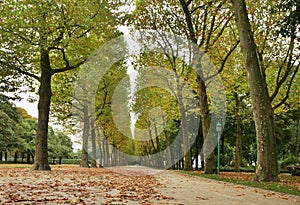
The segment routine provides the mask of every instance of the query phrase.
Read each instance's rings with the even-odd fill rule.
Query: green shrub
[[[279,166],[281,170],[286,171],[287,169],[286,167],[289,165],[293,164],[300,163],[300,157],[291,157],[287,158],[279,162]]]

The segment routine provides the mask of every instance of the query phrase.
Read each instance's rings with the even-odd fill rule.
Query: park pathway
[[[300,205],[300,197],[298,196],[284,194],[250,187],[212,180],[195,176],[185,175],[172,171],[165,171],[153,176],[166,187],[158,189],[162,194],[174,198],[169,200],[169,204],[184,204],[191,205],[195,204],[216,205]]]
[[[30,168],[0,168],[0,205],[4,205],[11,204],[15,205],[36,204],[45,204],[108,205],[112,204],[139,205],[192,205],[197,204],[214,205],[300,205],[300,196],[288,195],[245,186],[211,180],[194,176],[186,175],[176,171],[160,171],[139,166],[119,167],[109,169],[95,168],[81,168],[77,166],[64,165],[58,166],[52,166],[52,171],[48,172],[40,171],[30,171]]]

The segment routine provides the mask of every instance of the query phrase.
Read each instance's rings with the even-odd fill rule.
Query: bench
[[[287,166],[287,170],[294,176],[299,176],[300,174],[300,164],[295,164]]]

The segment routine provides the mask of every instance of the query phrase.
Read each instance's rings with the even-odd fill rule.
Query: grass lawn
[[[16,168],[30,168],[34,165],[30,164],[4,164],[0,163],[0,169]]]
[[[183,172],[183,173],[191,175],[198,176],[211,179],[239,184],[257,188],[260,188],[272,191],[281,192],[283,193],[296,195],[300,196],[300,176],[292,176],[289,174],[279,174],[280,182],[256,182],[252,181],[253,175],[253,173],[248,173],[242,172],[238,173],[234,172],[221,172],[220,176],[215,175],[211,175],[205,174],[201,171],[194,171],[192,172]]]

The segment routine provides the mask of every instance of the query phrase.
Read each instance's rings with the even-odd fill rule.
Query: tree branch
[[[70,65],[68,60],[66,56],[65,49],[56,47],[50,47],[49,50],[58,50],[62,53],[63,57],[64,62],[65,60],[66,66],[64,67],[69,67]]]
[[[199,9],[201,9],[205,7],[207,5],[204,4],[202,5],[201,5],[195,8],[191,11],[191,15],[192,14],[198,10]]]
[[[220,31],[217,35],[215,39],[213,41],[212,45],[214,45],[219,38],[223,33],[225,29],[229,23],[232,18],[233,18],[234,14],[232,14],[227,20],[223,26]]]
[[[199,44],[199,48],[200,46],[201,48],[204,43],[205,41],[206,29],[207,31],[206,27],[207,29],[207,23],[208,11],[209,10],[205,9],[203,21],[202,33],[201,40]]]
[[[65,28],[66,27],[62,27],[58,37],[53,41],[53,44],[54,46],[59,44],[60,41],[64,38]]]
[[[20,34],[16,32],[10,30],[6,30],[5,32],[15,35],[21,39],[28,42],[32,45],[39,46],[40,44],[39,43],[35,43],[31,40],[27,38],[26,38]]]
[[[210,75],[207,79],[206,77],[206,80],[209,80],[213,78],[217,75],[222,72],[228,59],[230,56],[234,51],[237,47],[239,45],[240,41],[238,40],[233,46],[230,50],[226,55],[224,59],[223,59],[219,70],[217,71],[219,72],[217,72],[211,76]]]
[[[31,73],[27,71],[22,70],[21,68],[15,65],[14,65],[10,62],[6,62],[0,61],[0,64],[3,64],[9,67],[12,67],[13,68],[20,73],[33,78],[39,81],[40,81],[40,77],[36,76],[36,75]],[[24,67],[18,60],[19,59],[16,59],[18,62],[19,63]]]
[[[299,70],[300,65],[299,63],[295,70],[288,84],[288,86],[285,96],[278,104],[273,107],[274,110],[278,108],[286,102],[286,101],[289,97],[289,95],[293,82],[294,79]]]
[[[66,67],[57,69],[53,69],[53,74],[59,73],[75,69],[82,65],[86,62],[87,59],[85,59],[76,64],[72,66],[67,65]]]
[[[189,37],[192,42],[196,44],[197,44],[197,41],[194,28],[193,27],[192,19],[191,14],[188,8],[188,4],[184,1],[186,0],[180,0],[181,5],[184,13],[189,32]],[[188,1],[190,2],[192,0]]]
[[[92,27],[88,29],[78,36],[75,38],[79,38],[77,39],[81,38],[93,29],[95,27]]]
[[[270,96],[271,101],[273,101],[277,95],[281,87],[284,83],[288,77],[294,65],[291,63],[292,59],[292,53],[294,49],[294,39],[292,39],[290,44],[289,49],[286,56],[284,60],[284,65],[288,60],[287,64],[286,69],[284,73],[282,78],[280,80],[280,76],[283,69],[283,64],[280,66],[279,71],[277,75],[276,83],[276,87],[271,97]],[[296,60],[299,59],[300,54],[299,56],[298,54],[298,58],[297,56]]]
[[[187,7],[188,6],[192,3],[193,0],[188,0],[186,3]]]
[[[222,62],[221,66],[218,72],[219,73],[221,73],[227,61],[230,56],[234,51],[237,47],[239,45],[240,41],[238,40],[226,55]]]
[[[21,73],[28,76],[33,78],[39,81],[40,81],[40,77],[37,76],[29,72],[25,71],[24,71],[20,68],[16,67],[16,70]]]

